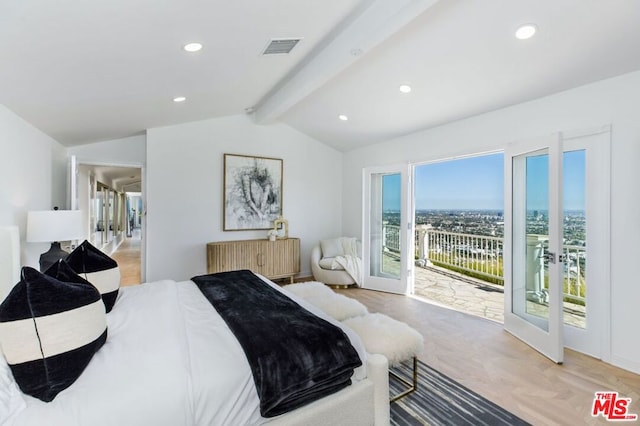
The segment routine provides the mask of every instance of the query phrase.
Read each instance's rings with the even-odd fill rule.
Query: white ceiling
[[[111,166],[104,166],[85,164],[81,164],[78,168],[89,170],[98,177],[98,181],[120,192],[141,192],[141,168],[135,167]]]
[[[105,178],[107,182],[111,182],[114,188],[124,192],[141,192],[141,168],[131,167],[96,166],[88,166],[93,168],[94,173]]]
[[[253,116],[259,124],[280,120],[331,146],[343,151],[640,69],[640,7],[637,0],[331,0],[316,2],[293,0],[198,0],[120,0],[100,1],[0,0],[0,102],[66,146],[129,136],[150,128],[244,112],[247,107],[257,108]],[[303,37],[290,55],[260,56],[271,38]],[[530,40],[518,41],[513,35],[517,26],[531,21],[539,26],[538,34]],[[202,41],[205,49],[192,55],[180,49],[189,41]],[[414,91],[401,95],[397,86],[409,82]],[[179,95],[188,97],[185,103],[173,104],[172,98]],[[337,120],[338,113],[350,116],[347,122]]]

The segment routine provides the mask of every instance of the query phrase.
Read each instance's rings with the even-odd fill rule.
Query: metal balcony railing
[[[415,238],[415,250],[416,258],[427,260],[435,265],[459,272],[489,282],[500,285],[504,285],[503,256],[503,238],[499,237],[483,236],[434,230],[427,227],[416,229]],[[585,276],[586,254],[586,247],[571,245],[563,245],[564,283],[564,294],[565,300],[581,304],[585,303],[586,283]],[[400,251],[400,226],[384,224],[383,229],[383,246],[386,252],[392,255],[397,255]],[[545,289],[547,285],[546,279],[541,278],[540,287]],[[544,277],[544,264],[540,263],[540,276]],[[546,252],[546,242],[542,241],[541,246]]]
[[[427,257],[434,264],[468,272],[479,278],[485,278],[492,283],[503,284],[503,239],[498,237],[481,236],[433,230],[426,230],[424,246]],[[419,231],[417,238],[420,238]],[[424,257],[420,252],[419,256]]]

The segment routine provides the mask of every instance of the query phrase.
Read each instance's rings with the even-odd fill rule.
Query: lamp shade
[[[81,210],[48,210],[46,211],[32,211],[28,212],[27,225],[27,242],[45,242],[68,241],[84,238],[82,215]]]

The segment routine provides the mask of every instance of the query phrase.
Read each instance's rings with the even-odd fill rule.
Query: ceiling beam
[[[254,120],[260,124],[266,124],[276,120],[287,111],[359,59],[376,46],[394,34],[437,2],[439,0],[370,0],[354,13],[356,15],[347,20],[342,28],[336,31],[336,35],[321,48],[312,54],[286,78],[264,97],[254,108]]]

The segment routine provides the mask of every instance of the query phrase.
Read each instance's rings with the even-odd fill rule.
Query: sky
[[[457,209],[472,210],[504,210],[504,157],[502,153],[493,154],[420,165],[415,167],[415,197],[417,210]],[[564,210],[584,210],[585,200],[585,151],[564,152],[563,161],[563,196]],[[539,178],[547,173],[548,165],[545,157],[532,157],[527,163],[527,172],[529,184],[527,187],[528,209],[546,210],[548,203],[548,194],[545,179]],[[383,210],[399,210],[399,175],[388,175],[383,180]]]

